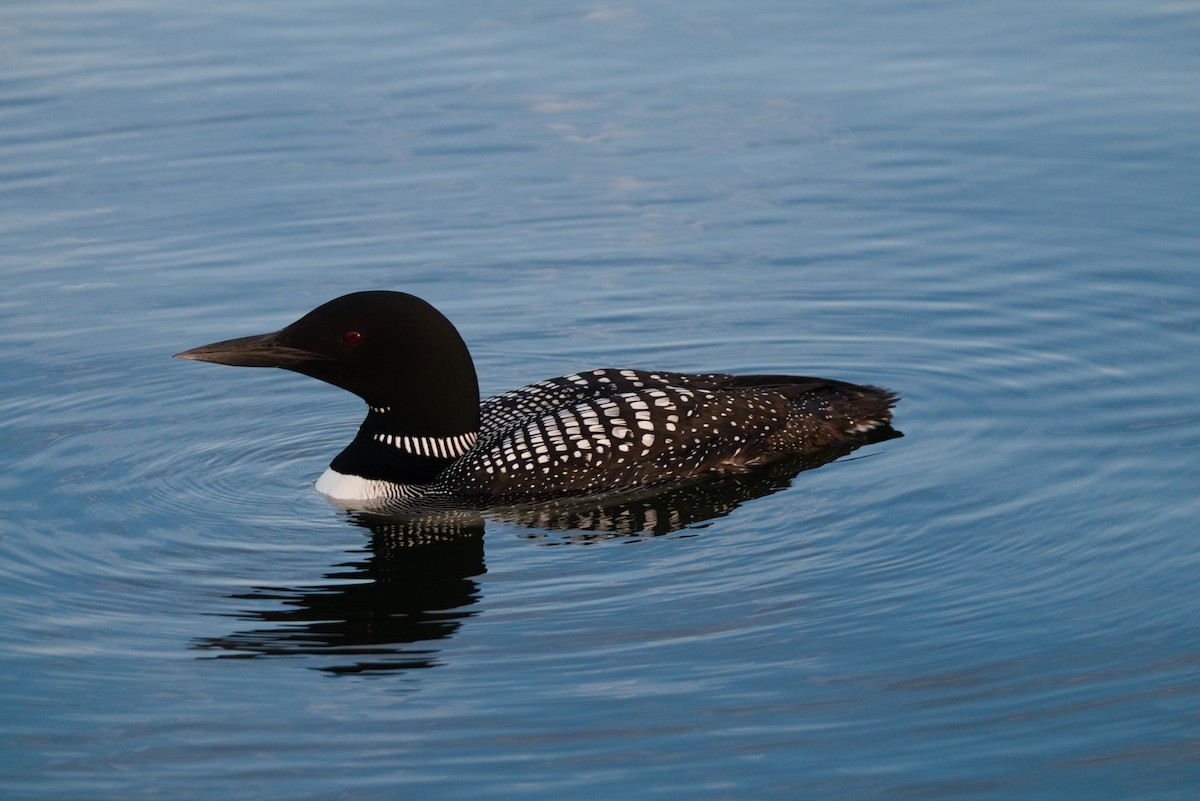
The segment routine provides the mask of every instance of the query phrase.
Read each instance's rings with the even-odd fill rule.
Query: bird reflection
[[[328,584],[294,588],[260,587],[232,598],[258,603],[235,617],[260,624],[255,628],[226,636],[196,640],[193,648],[218,650],[223,657],[320,656],[332,664],[317,668],[335,674],[422,668],[436,666],[438,650],[432,644],[454,633],[479,598],[479,585],[473,578],[485,573],[482,518],[475,514],[433,526],[367,515],[355,515],[350,519],[372,531],[366,551],[354,553],[362,558],[340,564],[324,576]],[[272,608],[261,609],[262,602],[276,602]]]
[[[472,616],[481,591],[476,578],[486,572],[483,542],[485,520],[530,528],[529,538],[548,545],[584,544],[615,537],[651,537],[679,532],[730,513],[742,503],[785,489],[800,472],[825,465],[866,444],[903,436],[889,427],[877,430],[870,439],[770,463],[755,470],[618,495],[527,503],[484,509],[443,508],[395,509],[351,513],[350,521],[371,531],[367,548],[352,553],[360,558],[338,565],[323,577],[330,583],[293,588],[262,587],[230,597],[260,606],[235,614],[238,619],[254,622],[257,627],[225,636],[195,640],[193,648],[216,651],[219,657],[316,656],[328,664],[316,668],[334,674],[389,673],[439,665],[438,641],[451,636]]]

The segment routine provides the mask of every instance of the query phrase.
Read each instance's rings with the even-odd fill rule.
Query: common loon
[[[897,395],[886,389],[819,378],[777,375],[692,374],[624,369],[597,369],[538,382],[480,401],[476,373],[467,347],[452,323],[432,306],[414,295],[390,291],[363,291],[332,299],[277,332],[216,342],[175,354],[180,358],[239,366],[278,367],[308,375],[352,392],[367,402],[368,413],[354,440],[333,460],[315,488],[335,501],[383,502],[441,498],[491,502],[603,493],[717,473],[739,471],[783,457],[854,442],[889,423]]]

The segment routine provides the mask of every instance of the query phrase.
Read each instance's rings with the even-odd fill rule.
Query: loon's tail
[[[860,436],[889,425],[893,417],[891,409],[901,399],[897,392],[871,385],[859,385],[831,379],[802,376],[778,375],[732,375],[726,387],[732,389],[773,389],[787,398],[792,411],[792,418],[788,427],[804,434],[808,445],[827,445],[856,440]]]

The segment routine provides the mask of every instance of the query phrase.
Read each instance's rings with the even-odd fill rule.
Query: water
[[[1200,5],[1188,2],[764,4],[509,4],[38,2],[0,8],[0,232],[3,474],[0,478],[0,786],[11,799],[771,798],[1182,799],[1200,791],[1199,407],[1197,401]],[[398,549],[387,524],[334,510],[310,486],[359,422],[358,400],[300,376],[170,361],[170,354],[208,341],[274,329],[345,290],[399,288],[429,299],[461,327],[488,393],[592,366],[806,373],[880,384],[904,393],[896,422],[905,435],[815,469],[686,499],[687,525],[620,537],[562,514],[501,515],[464,525],[457,539]]]

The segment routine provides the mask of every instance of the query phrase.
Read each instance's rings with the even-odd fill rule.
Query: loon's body
[[[177,354],[183,358],[246,366],[276,366],[306,374],[355,392],[368,403],[368,414],[353,441],[335,458],[315,488],[340,502],[384,502],[443,498],[488,502],[598,493],[744,469],[784,457],[854,442],[889,423],[896,396],[886,389],[818,378],[772,375],[691,374],[609,369],[594,370],[543,381],[481,401],[471,355],[453,325],[428,303],[402,292],[357,292],[328,302],[278,332],[215,343]]]

